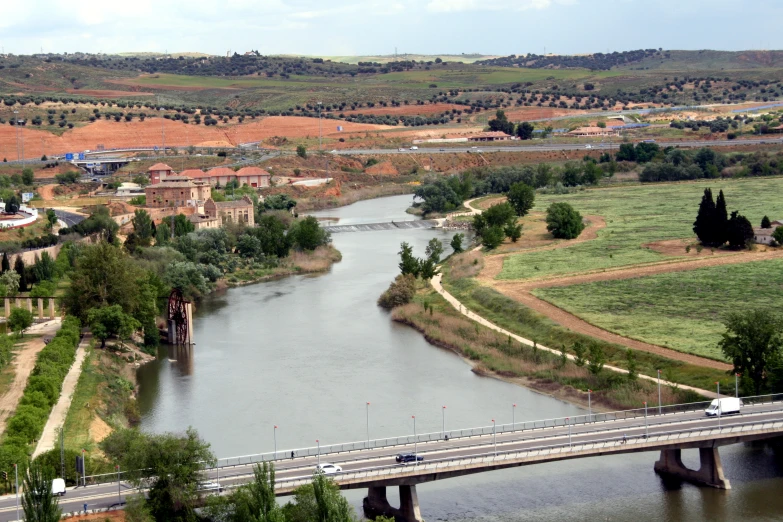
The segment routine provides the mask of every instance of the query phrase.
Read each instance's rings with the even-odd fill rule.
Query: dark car
[[[397,454],[395,459],[397,463],[403,463],[419,461],[423,461],[425,457],[411,453],[400,453],[402,454]]]

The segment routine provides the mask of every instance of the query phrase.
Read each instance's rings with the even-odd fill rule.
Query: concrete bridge
[[[322,227],[325,231],[333,233],[371,231],[384,230],[409,229],[420,229],[437,228],[441,226],[443,220],[437,219],[429,220],[409,220],[375,223],[336,225],[326,225]]]
[[[253,466],[260,462],[273,462],[276,469],[276,493],[282,496],[291,494],[297,487],[310,482],[314,468],[319,463],[329,462],[342,466],[342,472],[331,476],[342,489],[366,488],[368,492],[364,502],[365,513],[372,517],[385,513],[403,522],[422,521],[416,488],[418,484],[460,476],[561,460],[639,452],[658,452],[660,456],[653,469],[658,473],[709,487],[730,489],[730,477],[724,476],[718,449],[724,445],[783,437],[783,394],[771,396],[745,397],[741,415],[706,418],[704,412],[709,403],[696,403],[603,413],[590,413],[574,417],[489,425],[478,427],[309,447],[219,459],[217,468],[207,469],[207,476],[229,489],[253,480]],[[92,508],[108,507],[135,490],[112,474],[88,476],[88,486],[72,489],[60,500],[63,511],[78,511],[85,502]],[[681,451],[698,448],[701,464],[698,470],[687,469],[682,463]],[[15,519],[14,497],[0,497],[0,522]],[[401,452],[412,452],[424,457],[423,461],[400,466],[393,457]],[[401,506],[391,507],[385,497],[388,487],[399,487]]]

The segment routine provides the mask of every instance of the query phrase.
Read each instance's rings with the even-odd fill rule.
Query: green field
[[[595,325],[625,336],[685,352],[722,360],[722,355],[717,345],[725,328],[722,322],[729,312],[759,307],[783,315],[783,260],[771,260],[665,274],[635,279],[600,282],[562,287],[556,287],[534,290],[534,294],[578,316]]]
[[[771,220],[783,215],[783,201],[779,196],[783,187],[783,178],[757,178],[735,180],[719,180],[586,190],[564,195],[537,195],[534,211],[544,211],[552,202],[568,202],[584,215],[600,215],[605,219],[607,227],[599,231],[597,239],[557,250],[515,254],[506,258],[503,269],[498,278],[514,280],[575,273],[672,259],[677,257],[661,254],[643,245],[660,240],[682,238],[695,238],[692,228],[703,190],[710,186],[715,194],[722,188],[726,196],[729,211],[737,209],[757,226],[763,216],[768,215]]]

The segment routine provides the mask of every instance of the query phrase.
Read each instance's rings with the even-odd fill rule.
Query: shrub
[[[580,213],[567,203],[552,203],[548,209],[546,219],[547,225],[547,229],[555,238],[564,239],[573,239],[579,236],[585,227]]]
[[[415,294],[415,276],[411,274],[399,274],[390,285],[388,289],[378,298],[378,305],[384,308],[389,309],[409,303],[413,298]]]

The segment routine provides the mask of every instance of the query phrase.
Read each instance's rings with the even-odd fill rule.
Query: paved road
[[[461,147],[440,147],[436,144],[432,147],[420,147],[416,150],[404,149],[345,149],[329,151],[337,155],[399,154],[438,154],[461,153],[518,152],[540,152],[586,150],[587,143],[556,143],[546,142],[534,143],[523,145],[514,145],[500,146],[489,144]],[[720,140],[670,141],[655,141],[659,146],[664,147],[670,146],[691,148],[733,146],[768,144],[783,144],[783,138],[767,139]],[[618,149],[620,142],[610,143],[589,143],[592,150],[601,150]]]
[[[495,452],[515,451],[550,446],[574,443],[620,440],[626,435],[632,442],[647,435],[653,435],[718,426],[718,419],[705,417],[702,411],[675,413],[657,416],[650,409],[650,416],[636,418],[574,425],[570,429],[564,426],[497,434],[495,447],[492,435],[469,437],[390,447],[320,456],[320,463],[330,462],[340,465],[344,471],[375,470],[398,466],[393,459],[396,453],[416,450],[425,460],[461,458],[478,455],[489,455]],[[112,483],[69,489],[60,502],[64,512],[80,511],[86,501],[89,509],[109,507],[134,492],[126,483]],[[783,403],[745,406],[741,415],[721,417],[720,422],[723,427],[754,422],[783,420]],[[313,457],[279,459],[275,462],[277,484],[293,479],[310,477],[319,458]],[[247,482],[252,476],[252,463],[209,470],[207,474],[210,479],[217,480],[226,488]],[[0,497],[0,522],[15,520],[15,496]],[[281,455],[290,455],[288,451],[280,451]],[[334,477],[339,481],[339,474]]]
[[[87,218],[83,215],[56,209],[55,208],[55,213],[58,219],[64,222],[69,227],[73,226],[81,222]]]

